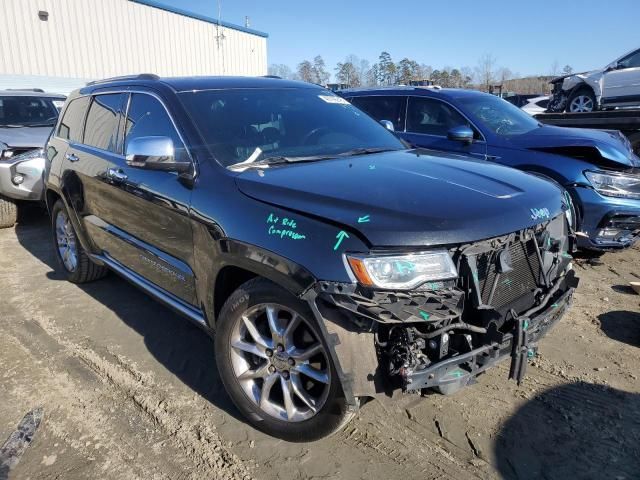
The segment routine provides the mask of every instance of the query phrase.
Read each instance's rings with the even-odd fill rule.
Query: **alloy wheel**
[[[55,225],[56,243],[60,257],[65,267],[69,272],[73,272],[76,270],[78,263],[77,240],[68,216],[64,211],[59,211],[56,217]]]
[[[591,97],[587,95],[577,95],[571,102],[569,108],[570,112],[589,112],[593,111],[594,107],[594,103]]]
[[[307,319],[287,307],[273,303],[254,305],[242,314],[234,324],[230,338],[231,361],[234,374],[246,395],[264,412],[270,416],[287,422],[300,422],[313,417],[323,406],[327,399],[331,383],[331,370],[326,350]]]

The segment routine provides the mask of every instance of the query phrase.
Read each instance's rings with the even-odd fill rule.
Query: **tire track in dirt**
[[[384,405],[379,402],[372,402],[366,406],[361,419],[348,425],[346,429],[338,434],[341,441],[349,445],[377,455],[404,468],[410,465],[409,478],[447,478],[464,479],[491,478],[490,466],[481,460],[476,459],[465,450],[450,442],[445,441],[422,425],[410,419],[410,414],[402,409],[402,405],[415,401],[420,401],[419,396],[414,399],[408,397],[392,405]]]
[[[96,392],[79,390],[73,374],[69,372],[60,372],[48,367],[35,373],[28,363],[40,361],[31,349],[25,346],[23,341],[5,330],[0,341],[5,354],[11,352],[15,369],[11,374],[3,376],[4,393],[17,405],[34,400],[45,407],[45,416],[40,430],[46,430],[53,438],[51,447],[58,451],[72,450],[78,459],[84,459],[83,465],[75,465],[71,462],[55,465],[62,470],[58,475],[76,468],[91,470],[90,464],[98,464],[108,469],[113,478],[145,479],[150,478],[167,479],[171,478],[171,473],[178,474],[180,470],[167,469],[164,473],[154,466],[142,465],[136,461],[138,451],[130,439],[116,440],[117,436],[113,435],[112,422],[106,420],[106,413],[94,407],[103,400]],[[58,361],[61,356],[55,355],[49,360]],[[37,442],[44,432],[38,432]],[[74,368],[67,363],[66,367],[70,370]]]
[[[167,439],[173,442],[191,458],[195,467],[208,469],[216,473],[216,478],[234,480],[247,480],[251,478],[248,467],[235,455],[226,448],[217,433],[209,426],[215,422],[208,422],[206,418],[199,418],[200,422],[190,422],[180,416],[180,400],[173,392],[170,396],[154,382],[151,376],[140,373],[121,356],[117,357],[115,362],[108,360],[91,349],[71,342],[64,337],[55,324],[40,308],[40,302],[36,301],[15,281],[15,277],[6,277],[12,292],[19,292],[11,297],[10,303],[21,309],[23,318],[32,318],[47,336],[65,350],[68,356],[78,358],[85,364],[100,378],[110,383],[126,401],[133,402],[139,410],[149,417],[153,423],[163,430]],[[171,397],[171,401],[164,400]]]

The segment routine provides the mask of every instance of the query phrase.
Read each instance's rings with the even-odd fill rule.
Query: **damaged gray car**
[[[602,69],[558,77],[552,80],[553,87],[552,96],[548,106],[548,112],[569,112],[573,113],[586,112],[591,112],[596,110],[620,107],[640,107],[640,49],[635,49],[618,58]]]
[[[27,90],[0,90],[0,228],[12,227],[16,223],[18,216],[18,205],[23,202],[41,202],[43,198],[43,175],[45,160],[43,147],[58,117],[59,110],[66,97],[62,95],[46,93],[39,89]]]

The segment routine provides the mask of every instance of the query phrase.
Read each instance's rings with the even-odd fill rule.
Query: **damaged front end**
[[[600,104],[602,92],[602,86],[601,82],[603,75],[601,71],[593,71],[563,76],[554,78],[549,82],[553,85],[546,111],[550,113],[561,113],[567,110],[569,100],[574,92],[583,87],[587,86],[592,89],[598,105]]]
[[[564,214],[543,224],[501,237],[448,249],[459,273],[456,279],[426,282],[408,291],[381,290],[356,284],[318,283],[308,298],[317,317],[321,317],[329,342],[333,346],[341,377],[349,396],[373,396],[383,393],[391,395],[395,392],[420,392],[424,389],[435,388],[444,393],[450,393],[470,383],[479,374],[506,357],[511,357],[510,378],[520,382],[524,375],[528,357],[535,353],[538,340],[560,319],[570,303],[572,293],[578,282],[571,265],[567,223]]]

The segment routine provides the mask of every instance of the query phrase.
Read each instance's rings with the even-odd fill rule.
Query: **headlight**
[[[31,150],[11,158],[15,162],[20,162],[30,160],[37,158],[44,158],[44,149],[40,148],[36,148],[38,149]]]
[[[608,196],[622,198],[640,199],[640,176],[614,173],[610,173],[586,171],[585,175],[596,191],[603,195]]]
[[[366,286],[375,286],[379,288],[405,290],[412,289],[425,282],[458,278],[457,270],[448,252],[444,251],[435,251],[422,253],[391,256],[361,256],[347,255],[348,262],[359,282]]]

